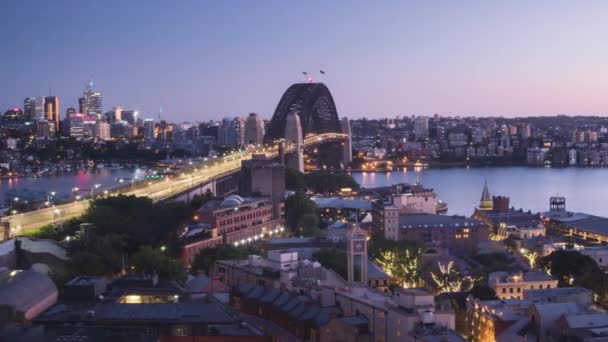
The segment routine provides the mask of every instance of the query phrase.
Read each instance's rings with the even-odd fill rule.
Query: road
[[[161,201],[200,185],[205,184],[212,180],[240,170],[242,160],[250,159],[253,154],[266,154],[269,158],[278,155],[278,145],[270,147],[262,147],[244,152],[237,152],[208,162],[176,177],[158,181],[151,181],[146,185],[140,185],[128,190],[121,189],[119,193],[125,195],[143,196],[148,197],[155,201]],[[21,213],[3,217],[1,222],[9,222],[11,229],[10,237],[53,223],[58,223],[80,215],[87,209],[90,203],[90,199],[81,200],[33,211]],[[304,138],[304,147],[329,141],[344,139],[346,135],[337,133],[326,133]],[[285,153],[294,152],[294,144],[288,144],[285,149]],[[119,194],[113,192],[110,196]]]

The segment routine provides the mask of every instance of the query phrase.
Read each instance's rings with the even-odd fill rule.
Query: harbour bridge
[[[249,146],[245,149],[211,159],[199,165],[193,166],[174,177],[161,180],[144,180],[108,194],[105,196],[125,195],[144,196],[156,201],[163,201],[177,198],[196,189],[209,189],[217,196],[223,196],[233,190],[238,181],[233,181],[241,168],[241,162],[252,158],[253,155],[264,154],[269,158],[277,158],[284,155],[286,165],[304,172],[303,159],[304,151],[312,149],[323,152],[317,154],[318,161],[346,165],[352,160],[351,149],[350,124],[346,118],[339,119],[334,101],[328,88],[322,83],[298,83],[289,87],[279,102],[264,138],[264,144],[259,146]],[[85,198],[67,203],[27,212],[19,213],[3,217],[1,221],[5,226],[4,239],[50,224],[56,224],[83,214],[90,205],[92,198]],[[233,186],[221,186],[227,183]]]

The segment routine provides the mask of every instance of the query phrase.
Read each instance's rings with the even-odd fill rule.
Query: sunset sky
[[[332,92],[341,116],[374,117],[420,114],[521,116],[559,114],[608,114],[608,1],[452,1],[287,1],[283,0],[159,1],[5,0],[0,2],[1,77],[0,110],[21,105],[26,96],[60,95],[62,116],[67,107],[77,107],[77,99],[89,78],[103,94],[104,111],[116,105],[141,111],[145,117],[155,117],[162,106],[164,116],[171,121],[192,120],[200,121],[255,112],[270,119],[283,92],[290,84],[303,80],[302,71],[309,71],[317,81],[320,69],[327,71],[322,78]]]

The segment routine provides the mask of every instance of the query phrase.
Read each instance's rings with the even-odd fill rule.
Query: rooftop
[[[559,212],[547,212],[543,215],[548,218],[573,228],[603,235],[608,235],[608,218],[583,213]]]
[[[544,271],[530,271],[522,273],[510,273],[500,271],[502,272],[493,272],[488,275],[488,283],[511,283],[524,282],[547,281],[556,280]]]
[[[482,221],[462,216],[453,215],[453,216],[430,214],[401,214],[399,217],[399,223],[402,229],[419,228],[455,227],[478,227],[484,225]]]
[[[502,223],[506,224],[510,226],[523,227],[536,226],[543,222],[542,221],[540,214],[534,214],[530,212],[525,212],[522,210],[517,210],[511,209],[506,212],[483,212],[483,214],[491,220],[494,225],[498,225]]]
[[[371,211],[372,203],[371,201],[359,199],[346,199],[339,197],[320,197],[318,198],[312,198],[316,205],[321,208],[347,209]]]

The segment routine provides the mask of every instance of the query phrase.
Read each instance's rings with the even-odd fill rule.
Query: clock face
[[[355,242],[355,243],[354,247],[355,251],[363,251],[364,247],[363,243],[361,242]]]

